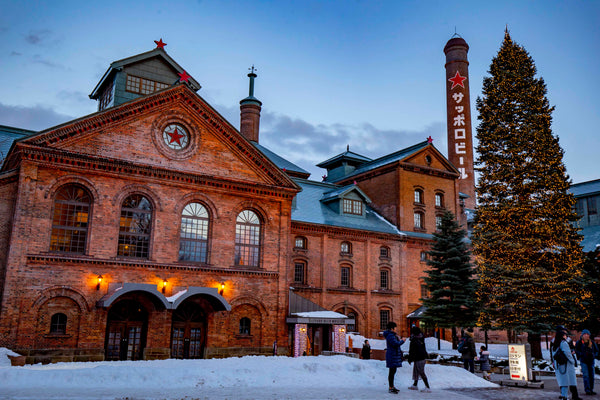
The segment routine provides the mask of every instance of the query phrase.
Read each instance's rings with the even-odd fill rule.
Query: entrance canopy
[[[231,306],[228,303],[218,292],[217,288],[203,287],[189,287],[180,291],[176,294],[167,298],[158,290],[156,285],[151,284],[131,283],[123,283],[110,288],[108,293],[99,300],[96,305],[100,308],[108,308],[118,299],[127,293],[136,292],[145,292],[154,302],[158,306],[162,305],[166,309],[175,309],[185,300],[193,296],[199,295],[209,301],[215,311],[231,310]]]
[[[347,317],[346,315],[331,311],[310,311],[308,312],[300,312],[291,314],[286,320],[287,323],[298,324],[319,324],[340,325],[353,324],[354,320]]]

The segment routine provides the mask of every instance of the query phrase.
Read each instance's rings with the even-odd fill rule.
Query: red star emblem
[[[184,70],[183,72],[178,74],[180,78],[180,82],[188,82],[188,79],[192,77]]]
[[[164,49],[164,48],[166,45],[167,44],[162,41],[162,39],[161,37],[159,41],[154,40],[154,42],[155,42],[157,46],[156,48],[159,48]]]
[[[176,128],[171,132],[167,132],[167,133],[170,137],[171,138],[169,144],[176,142],[179,146],[182,146],[180,139],[184,137],[185,137],[185,135],[178,132],[177,128]]]
[[[464,88],[465,88],[464,84],[463,83],[467,78],[460,75],[459,71],[457,71],[455,76],[452,78],[448,79],[451,83],[452,81],[452,85],[451,89],[452,89],[456,86],[460,86]]]
[[[433,142],[433,138],[430,136],[427,138],[427,142],[430,144]]]

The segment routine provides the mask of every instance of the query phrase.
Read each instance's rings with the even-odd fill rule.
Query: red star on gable
[[[167,44],[162,41],[162,39],[161,37],[159,41],[154,40],[155,44],[156,42],[157,48],[165,49],[164,48],[166,45]]]
[[[170,144],[175,142],[180,146],[182,145],[180,139],[186,136],[184,135],[179,133],[176,127],[172,132],[167,132],[171,139],[170,140]]]
[[[427,138],[427,142],[430,144],[433,142],[433,138],[430,136]]]
[[[467,78],[460,75],[459,71],[457,71],[455,76],[452,78],[448,79],[449,81],[453,83],[451,89],[452,89],[456,86],[460,86],[464,88],[465,88],[464,84],[463,83]]]
[[[183,72],[178,74],[180,78],[180,82],[188,82],[188,79],[192,77],[184,70]]]

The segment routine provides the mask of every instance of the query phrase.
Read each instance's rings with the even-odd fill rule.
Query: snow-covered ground
[[[416,392],[407,389],[412,383],[412,366],[405,363],[403,367],[398,369],[395,382],[400,391],[399,395],[388,394],[387,389],[387,369],[384,361],[360,359],[342,356],[326,356],[293,358],[282,356],[273,357],[255,356],[223,359],[102,362],[82,362],[28,365],[21,367],[11,367],[7,354],[16,355],[6,349],[0,348],[0,399],[59,399],[64,400],[83,399],[153,400],[236,399],[363,399],[395,398],[403,399],[438,399],[451,400],[464,398],[464,394],[447,389],[496,387],[496,385],[466,371],[462,368],[432,364],[425,366],[432,389],[431,393]],[[437,350],[437,340],[429,337],[426,341],[428,351],[450,355],[458,355],[449,342],[441,341],[441,351]],[[491,356],[501,358],[507,356],[507,345],[490,345]],[[383,349],[386,342],[375,339],[368,339],[373,349]],[[361,347],[365,338],[353,334],[353,347]],[[408,341],[402,349],[408,351]]]

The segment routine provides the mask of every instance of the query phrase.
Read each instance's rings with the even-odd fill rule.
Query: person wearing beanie
[[[418,390],[418,381],[420,377],[423,381],[426,387],[421,391],[426,392],[431,392],[427,377],[425,373],[425,367],[427,355],[424,336],[420,328],[415,326],[411,330],[410,342],[408,360],[409,364],[413,362],[413,372],[412,377],[414,382],[412,386],[408,386],[410,390]]]
[[[583,378],[584,387],[586,395],[595,395],[594,388],[594,369],[595,359],[599,357],[599,352],[598,347],[594,341],[590,337],[591,333],[588,329],[584,329],[582,332],[580,337],[575,346],[576,355],[581,365],[581,370]]]
[[[561,392],[560,400],[567,400],[569,391],[570,389],[573,395],[572,400],[582,400],[577,393],[577,384],[575,372],[575,366],[576,360],[572,353],[569,345],[567,341],[567,332],[564,327],[557,327],[551,349],[552,360],[553,360],[557,382]],[[566,358],[566,363],[559,363],[560,357],[556,356],[561,352]]]

